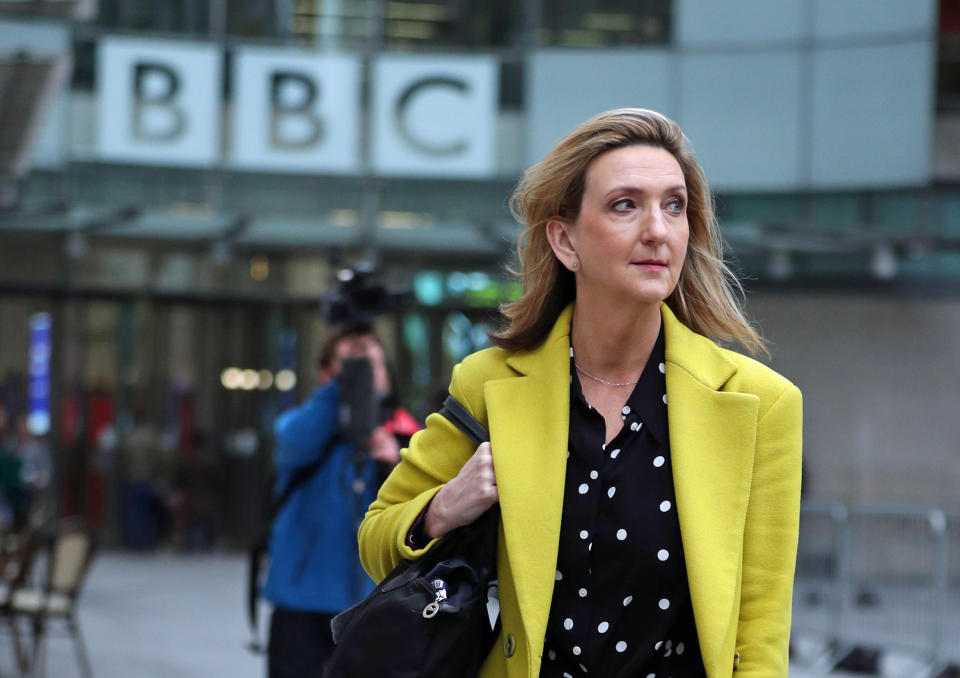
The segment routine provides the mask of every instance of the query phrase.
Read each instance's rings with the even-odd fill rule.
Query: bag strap
[[[448,419],[477,445],[490,441],[489,431],[452,395],[448,395],[439,413]],[[487,553],[490,560],[491,573],[496,571],[497,524],[500,516],[500,507],[499,503],[489,509],[473,523],[460,529],[470,531],[482,546],[483,552]],[[493,573],[486,582],[488,602],[491,596],[495,598],[496,594],[490,592],[498,588],[497,576]],[[492,623],[492,630],[494,634],[498,633],[501,621],[498,609],[495,619]]]
[[[270,537],[274,520],[301,487],[315,475],[324,464],[330,452],[341,440],[338,434],[334,434],[326,442],[317,459],[308,464],[295,469],[280,495],[272,502],[266,525],[258,535],[248,552],[247,612],[249,625],[251,630],[251,639],[246,648],[257,654],[262,654],[265,649],[259,640],[258,605],[262,564],[264,556],[268,553]]]
[[[338,434],[334,434],[326,442],[317,459],[306,465],[296,468],[281,493],[272,504],[269,516],[270,525],[276,517],[299,489],[316,474],[326,461],[328,454],[342,440]]]
[[[490,435],[486,428],[452,395],[448,395],[444,401],[443,406],[439,412],[443,416],[456,426],[478,446],[482,443],[490,441]]]

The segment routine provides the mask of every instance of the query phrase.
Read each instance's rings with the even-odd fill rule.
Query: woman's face
[[[686,186],[682,169],[673,155],[664,149],[642,145],[634,145],[611,150],[597,157],[588,168],[579,216],[573,224],[563,229],[579,266],[576,270],[578,300],[602,299],[617,303],[658,303],[669,296],[677,284],[686,254],[689,235]],[[572,261],[563,260],[570,269]]]

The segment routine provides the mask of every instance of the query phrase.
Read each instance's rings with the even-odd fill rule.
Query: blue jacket
[[[369,458],[362,468],[365,490],[355,497],[353,489],[355,471],[352,445],[342,441],[326,451],[326,460],[308,481],[296,491],[273,521],[270,543],[270,564],[263,594],[275,606],[307,611],[338,613],[367,596],[374,585],[361,568],[358,557],[357,528],[367,508],[376,496],[376,464]],[[277,475],[276,494],[281,494],[295,470],[318,459],[336,429],[338,416],[339,385],[334,381],[318,390],[305,402],[279,416],[274,425],[276,441],[275,462]]]

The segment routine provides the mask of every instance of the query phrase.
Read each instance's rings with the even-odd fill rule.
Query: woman
[[[791,597],[798,528],[801,440],[801,395],[795,386],[760,363],[716,345],[712,340],[736,340],[755,353],[764,343],[742,314],[740,287],[724,263],[708,185],[678,125],[661,115],[641,108],[606,112],[582,124],[526,173],[513,195],[514,212],[526,225],[520,250],[523,296],[504,310],[510,324],[494,338],[497,347],[470,356],[454,369],[450,392],[491,430],[492,441],[475,450],[443,417],[431,416],[370,508],[360,531],[361,561],[374,579],[382,579],[401,558],[415,559],[450,529],[471,522],[498,500],[502,509],[497,557],[502,634],[485,661],[480,676],[731,676],[786,676]]]

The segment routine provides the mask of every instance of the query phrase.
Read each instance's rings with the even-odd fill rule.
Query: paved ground
[[[242,648],[249,638],[244,608],[245,562],[239,555],[192,556],[115,554],[106,552],[95,561],[80,602],[80,618],[96,678],[263,678],[263,660]],[[72,678],[80,675],[69,638],[59,634],[48,642],[47,677],[52,678]],[[15,676],[10,639],[6,633],[0,639],[0,677]]]
[[[246,562],[241,555],[136,555],[121,553],[102,553],[95,562],[81,600],[80,615],[96,678],[264,678],[264,661],[243,648],[249,637],[246,624],[244,595]],[[73,678],[79,675],[70,639],[59,633],[48,642],[47,677],[52,678]],[[919,666],[908,657],[889,654],[884,660],[884,676],[916,676]],[[16,677],[8,633],[0,634],[0,678]],[[822,674],[803,661],[791,666],[792,678],[812,678]],[[800,644],[805,656],[814,656],[818,649],[815,639]],[[900,620],[905,612],[887,607],[887,613]],[[798,621],[810,622],[797,605]],[[832,678],[844,678],[843,674],[833,673]]]

